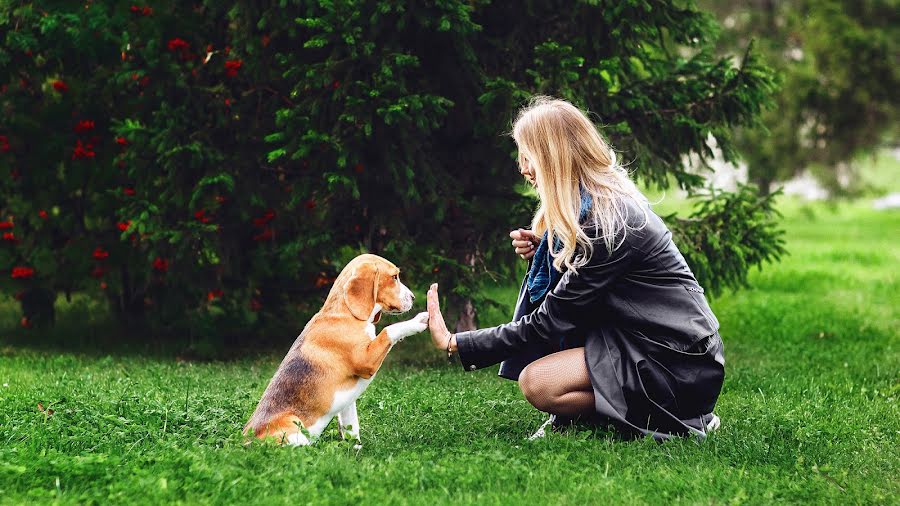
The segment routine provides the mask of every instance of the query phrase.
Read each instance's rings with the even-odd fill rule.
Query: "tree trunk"
[[[458,317],[455,327],[455,332],[460,332],[473,330],[477,329],[477,313],[471,299],[467,297],[459,300],[460,311]],[[478,253],[477,250],[465,253],[465,265],[469,266],[470,273],[473,273],[476,259]]]
[[[120,293],[116,294],[111,294],[110,300],[118,321],[128,326],[142,323],[145,316],[145,311],[144,290],[136,287],[133,279],[131,279],[127,265],[122,265],[120,272],[122,289]]]
[[[754,181],[758,187],[760,196],[768,196],[771,192],[773,182],[771,178],[759,178]]]
[[[55,309],[54,305],[56,296],[55,292],[51,290],[43,288],[31,288],[22,292],[20,299],[20,304],[24,318],[22,322],[23,326],[47,327],[52,326],[55,322]]]
[[[470,298],[465,298],[462,302],[462,308],[457,320],[454,332],[463,332],[477,329],[477,323],[476,312]]]

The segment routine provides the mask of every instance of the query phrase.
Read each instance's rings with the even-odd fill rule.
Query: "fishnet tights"
[[[594,412],[594,397],[585,360],[584,347],[566,350],[548,355],[529,364],[521,373],[519,379],[519,386],[525,397],[533,406],[542,411],[563,416],[574,416]]]

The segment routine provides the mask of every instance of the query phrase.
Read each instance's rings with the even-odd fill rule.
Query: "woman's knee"
[[[552,402],[552,394],[546,381],[543,381],[536,367],[532,364],[523,369],[518,378],[519,388],[528,402],[541,411],[549,412]]]

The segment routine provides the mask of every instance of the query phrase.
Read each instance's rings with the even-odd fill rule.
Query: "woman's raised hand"
[[[534,255],[537,245],[541,243],[541,238],[538,237],[530,230],[519,228],[519,229],[511,231],[509,235],[512,240],[512,245],[515,249],[515,252],[523,259],[529,259]]]
[[[437,283],[433,283],[430,287],[427,293],[427,308],[429,316],[428,325],[434,346],[439,349],[443,350],[447,350],[449,341],[451,340],[452,335],[447,328],[439,306],[438,287]],[[450,351],[455,351],[452,346]]]

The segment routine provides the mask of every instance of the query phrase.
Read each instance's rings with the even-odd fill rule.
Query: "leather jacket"
[[[593,253],[588,263],[573,272],[566,272],[535,309],[508,324],[456,334],[459,355],[465,370],[473,370],[489,366],[529,351],[534,355],[534,350],[559,350],[560,339],[584,342],[585,337],[606,329],[616,329],[639,339],[647,339],[678,352],[690,352],[697,346],[706,346],[705,338],[717,333],[719,324],[691,270],[672,240],[671,233],[661,219],[647,206],[625,199],[627,203],[626,232],[618,248],[609,253],[597,230],[592,227],[583,228],[593,240]],[[515,379],[525,364],[521,365],[501,375]],[[521,292],[517,306],[527,305],[528,297]]]

